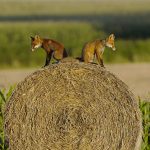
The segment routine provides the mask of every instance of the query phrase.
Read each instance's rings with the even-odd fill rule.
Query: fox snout
[[[39,43],[38,45],[32,46],[31,49],[32,52],[36,50],[35,49],[39,48],[40,47]]]
[[[106,42],[106,46],[110,48],[114,51],[116,50],[116,48],[113,44],[107,43]]]
[[[41,44],[38,44],[31,47],[32,52],[36,50],[34,49],[37,49],[41,47]]]
[[[32,53],[35,49],[33,48],[31,48]]]
[[[33,45],[31,48],[32,53],[33,52],[35,51],[35,47]]]
[[[116,47],[113,47],[112,50],[115,51],[116,49]]]
[[[35,45],[31,45],[31,50],[32,52],[35,51]]]

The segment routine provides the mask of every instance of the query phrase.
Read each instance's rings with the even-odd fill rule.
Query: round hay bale
[[[7,105],[5,112],[5,132],[9,142],[9,149],[12,150],[138,150],[140,146],[142,126],[141,125],[141,117],[138,105],[132,93],[129,91],[127,86],[113,74],[98,65],[92,64],[79,63],[78,61],[63,61],[62,63],[50,65],[47,67],[39,70],[30,75],[22,82],[18,84]]]

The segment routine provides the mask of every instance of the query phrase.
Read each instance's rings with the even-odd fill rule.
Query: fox
[[[109,37],[103,40],[97,39],[91,42],[86,43],[83,48],[82,51],[82,53],[81,60],[86,63],[94,63],[93,60],[94,62],[94,57],[96,56],[98,63],[103,67],[104,67],[103,58],[102,58],[104,51],[105,47],[109,47],[110,48],[114,51],[116,50],[115,44],[114,40],[115,42],[115,38],[114,34],[110,34]]]
[[[46,54],[46,59],[45,63],[43,67],[47,66],[47,64],[48,66],[50,62],[52,57],[58,62],[62,59],[68,56],[67,52],[63,44],[60,43],[52,39],[41,38],[39,35],[35,35],[35,37],[32,37],[31,35],[31,48],[32,52],[39,48],[43,48],[45,50]]]

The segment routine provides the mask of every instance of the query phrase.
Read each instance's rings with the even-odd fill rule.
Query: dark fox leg
[[[49,65],[52,55],[52,53],[48,54],[47,54],[45,63],[44,67],[48,65]]]
[[[67,53],[66,49],[64,49],[63,54],[63,58],[68,57],[68,53]]]
[[[104,59],[100,59],[100,64],[103,68],[104,67],[103,60]]]
[[[78,57],[74,58],[80,61],[78,62],[83,62],[83,58]]]
[[[49,65],[50,60],[49,57],[46,57],[46,59],[44,67],[48,65]]]

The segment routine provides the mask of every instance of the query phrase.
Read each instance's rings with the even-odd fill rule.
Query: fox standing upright
[[[99,64],[103,67],[104,67],[103,61],[102,57],[104,52],[105,47],[108,47],[113,48],[111,49],[115,51],[116,50],[114,42],[115,38],[114,34],[111,34],[109,37],[104,40],[102,40],[98,39],[91,42],[86,43],[84,47],[83,48],[82,53],[82,57],[81,59],[86,63],[92,63],[94,60],[95,54],[96,56],[96,57],[98,61]]]
[[[50,61],[52,57],[52,55],[54,59],[58,61],[64,58],[65,57],[67,57],[67,53],[64,47],[64,45],[58,42],[51,39],[44,39],[37,35],[35,37],[31,37],[31,45],[32,51],[33,51],[38,48],[40,48],[40,47],[44,49],[46,53],[46,59],[44,67],[48,65],[49,65]]]

